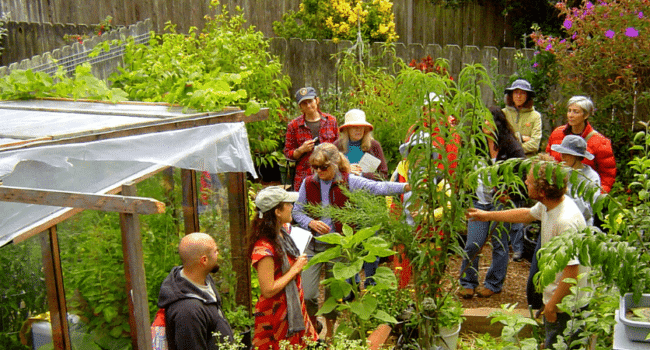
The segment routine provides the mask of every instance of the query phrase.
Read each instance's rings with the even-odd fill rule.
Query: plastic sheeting
[[[233,172],[248,172],[256,176],[244,123],[224,123],[179,130],[146,134],[84,143],[47,146],[0,152],[0,177],[6,186],[10,186],[92,193],[103,193],[116,186],[165,166],[173,166],[212,173]],[[7,202],[0,202],[0,247],[10,242],[18,236],[48,217],[66,210],[59,207],[54,207]]]

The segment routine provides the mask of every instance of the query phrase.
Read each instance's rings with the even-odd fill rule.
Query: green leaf
[[[383,322],[391,324],[395,324],[398,322],[395,317],[392,316],[383,310],[379,309],[381,310],[376,310],[375,315],[374,313],[373,317]]]
[[[306,266],[305,269],[306,269],[312,266],[317,263],[321,263],[328,262],[335,258],[339,257],[341,253],[341,249],[338,245],[334,247],[330,248],[325,251],[318,254],[311,258],[309,262]]]
[[[348,263],[336,262],[333,267],[332,271],[335,279],[344,280],[349,278],[353,278],[363,267],[363,259],[359,259],[349,264]]]
[[[259,112],[261,110],[261,106],[260,105],[257,101],[253,100],[249,100],[246,105],[245,114],[247,116],[249,116]]]
[[[336,308],[338,304],[334,298],[335,297],[331,297],[326,300],[316,314],[316,315],[320,315],[327,314],[331,312]]]
[[[334,232],[335,233],[330,233],[316,237],[318,240],[326,243],[338,245],[342,245],[342,241],[344,237],[339,234]]]

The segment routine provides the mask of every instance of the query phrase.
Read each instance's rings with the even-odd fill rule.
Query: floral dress
[[[280,341],[285,340],[294,345],[306,346],[305,342],[305,338],[315,341],[319,338],[311,323],[306,310],[300,275],[298,275],[295,280],[299,291],[301,306],[301,310],[305,323],[305,331],[298,332],[287,338],[288,327],[286,295],[283,291],[270,298],[260,296],[255,308],[255,326],[253,342],[253,347],[261,350],[272,349],[276,350],[280,349]],[[255,244],[252,255],[252,265],[257,268],[256,264],[265,257],[272,257],[274,260],[274,277],[276,280],[282,276],[281,265],[281,259],[269,241],[265,239],[260,239]],[[295,258],[288,256],[290,265],[295,262]]]

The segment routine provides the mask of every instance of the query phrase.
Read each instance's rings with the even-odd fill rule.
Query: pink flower
[[[575,40],[577,37],[577,32],[574,32],[571,38],[573,39],[571,40]]]
[[[625,35],[629,37],[638,37],[639,33],[636,29],[632,27],[628,27],[625,32]]]
[[[641,19],[644,17],[643,13],[641,10],[638,14],[638,18]]]
[[[588,10],[592,9],[593,5],[591,2],[587,2],[585,6],[586,9]]]
[[[612,38],[615,36],[615,32],[611,29],[606,31],[605,36],[611,39]]]
[[[572,21],[570,19],[566,19],[563,24],[563,25],[568,31],[572,26]]]
[[[536,61],[533,65],[534,68],[538,67],[539,65]]]
[[[545,51],[550,51],[552,48],[552,44],[550,43],[545,47]]]
[[[564,44],[566,41],[566,39],[563,39],[559,42],[562,44]]]

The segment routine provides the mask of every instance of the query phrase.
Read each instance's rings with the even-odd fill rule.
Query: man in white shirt
[[[499,211],[484,211],[473,208],[468,209],[467,215],[469,219],[481,221],[502,221],[516,223],[529,223],[535,220],[541,220],[541,241],[542,247],[554,237],[570,232],[582,231],[586,226],[583,215],[571,198],[565,195],[567,186],[565,176],[563,184],[548,183],[545,174],[546,166],[555,166],[549,163],[542,163],[538,165],[533,164],[525,182],[527,187],[530,198],[539,202],[531,208],[521,208]],[[578,259],[571,259],[562,272],[557,275],[555,281],[544,288],[543,298],[546,335],[544,348],[548,349],[553,347],[558,335],[562,334],[571,316],[558,310],[557,306],[565,296],[569,295],[571,284],[563,281],[568,278],[577,280],[579,275],[587,271],[586,267],[580,265]],[[587,278],[581,278],[578,282],[579,287],[586,286]],[[535,167],[539,169],[534,175]]]

